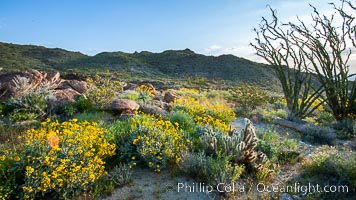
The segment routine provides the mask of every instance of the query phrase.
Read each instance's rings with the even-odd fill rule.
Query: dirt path
[[[155,173],[148,169],[135,168],[132,172],[132,178],[133,182],[129,185],[121,188],[117,188],[111,196],[101,199],[104,200],[169,200],[205,200],[214,199],[214,195],[202,192],[197,192],[189,191],[190,187],[184,187],[185,186],[194,186],[195,184],[193,179],[188,180],[183,176],[172,177],[168,170],[162,170],[160,174]],[[183,188],[178,188],[178,186],[183,187]],[[194,188],[197,189],[198,187]]]

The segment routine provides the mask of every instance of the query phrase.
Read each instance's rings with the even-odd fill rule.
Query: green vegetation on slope
[[[173,79],[174,80],[196,80],[200,78],[208,80],[235,82],[247,82],[251,84],[275,89],[279,87],[278,82],[270,67],[267,65],[257,63],[231,55],[222,55],[217,57],[198,54],[188,49],[182,50],[168,50],[161,53],[153,53],[145,51],[139,53],[109,52],[103,52],[93,56],[88,56],[78,52],[72,52],[57,48],[48,48],[39,46],[27,45],[19,45],[4,43],[0,43],[0,64],[1,72],[16,71],[26,69],[53,69],[61,71],[75,70],[86,73],[93,73],[108,70],[117,72],[119,77],[124,78],[147,78],[151,80]]]
[[[78,52],[73,52],[57,48],[48,48],[40,46],[28,45],[19,45],[4,43],[0,42],[0,68],[3,68],[4,71],[18,71],[18,70],[34,68],[41,69],[46,69],[51,68],[55,66],[60,66],[70,61],[82,59],[88,57],[88,56]]]

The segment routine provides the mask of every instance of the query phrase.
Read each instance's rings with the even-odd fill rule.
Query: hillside
[[[68,62],[81,59],[89,57],[79,52],[73,52],[57,48],[48,48],[40,46],[28,45],[20,45],[5,43],[0,42],[0,68],[6,71],[12,71],[21,69],[36,68],[51,68],[55,66],[60,66]]]
[[[85,73],[109,69],[116,72],[124,77],[143,77],[153,79],[182,79],[204,77],[210,80],[222,80],[232,82],[247,82],[257,85],[272,88],[278,88],[278,82],[271,69],[268,65],[261,64],[231,55],[222,55],[217,57],[198,54],[188,49],[182,50],[168,50],[161,53],[153,53],[145,51],[132,53],[116,52],[103,52],[93,56],[88,56],[78,52],[73,52],[57,48],[48,48],[40,46],[28,45],[20,45],[4,43],[0,43],[0,64],[1,72],[13,71],[32,68],[43,69],[53,69],[61,71],[72,70],[79,70]]]

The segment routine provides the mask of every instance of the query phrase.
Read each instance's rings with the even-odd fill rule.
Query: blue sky
[[[189,48],[193,51],[207,55],[233,54],[240,57],[244,57],[253,60],[260,61],[248,43],[253,40],[254,34],[251,29],[258,26],[262,16],[269,16],[268,4],[277,10],[281,19],[287,21],[292,19],[297,15],[304,17],[309,15],[312,10],[308,7],[309,3],[317,6],[319,10],[327,12],[331,8],[327,4],[331,0],[265,0],[144,0],[46,0],[21,1],[16,0],[0,0],[0,41],[21,44],[29,44],[63,48],[68,50],[77,51],[90,55],[105,51],[117,51],[130,52],[147,50],[154,52],[161,52],[168,49],[182,49]]]

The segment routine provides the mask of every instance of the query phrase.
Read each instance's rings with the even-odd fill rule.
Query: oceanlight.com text
[[[282,192],[282,193],[286,192],[301,193],[304,195],[310,193],[348,193],[349,189],[347,185],[327,185],[313,184],[309,183],[306,185],[302,185],[301,186],[299,182],[297,182],[293,184],[295,185],[288,185],[270,184],[266,184],[260,183],[256,185],[256,190],[259,192]]]
[[[304,195],[311,193],[348,193],[350,188],[346,185],[327,185],[313,184],[309,183],[305,185],[302,185],[298,182],[291,185],[273,184],[268,184],[260,183],[253,185],[246,186],[242,184],[238,184],[232,183],[233,184],[220,183],[214,186],[212,185],[208,185],[203,182],[198,182],[196,183],[177,183],[177,192],[188,192],[193,193],[197,192],[208,193],[215,191],[220,192],[224,192],[231,193],[229,192],[239,193],[243,193],[250,189],[254,189],[258,192],[265,193],[263,192],[272,193],[300,193]]]

